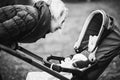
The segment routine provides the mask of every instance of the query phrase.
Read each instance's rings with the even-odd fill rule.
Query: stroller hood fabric
[[[109,18],[105,13],[103,10],[98,10],[94,11],[89,15],[84,24],[80,34],[79,37],[78,41],[77,41],[79,45],[78,47],[77,45],[78,52],[77,50],[78,53],[82,51],[83,50],[88,48],[88,43],[90,35],[93,36],[98,36],[98,39],[96,40],[99,40],[100,37],[102,32],[105,30],[103,29],[107,29]],[[95,44],[97,45],[98,43]],[[98,42],[100,41],[96,41]]]

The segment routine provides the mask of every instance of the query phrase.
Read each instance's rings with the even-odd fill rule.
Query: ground
[[[115,21],[118,26],[119,26],[120,20],[119,12],[120,14],[119,8],[119,4],[114,4],[111,2],[95,2],[87,3],[83,2],[81,3],[66,3],[68,8],[69,8],[69,15],[66,21],[65,27],[63,28],[62,33],[63,34],[58,33],[60,32],[52,33],[46,36],[46,39],[42,39],[36,42],[37,43],[29,44],[19,44],[22,46],[38,55],[39,55],[45,58],[47,56],[51,54],[53,55],[62,56],[67,56],[71,54],[75,54],[73,47],[76,40],[77,40],[82,27],[85,21],[85,20],[90,13],[91,12],[94,10],[98,9],[102,9],[115,18],[116,21]],[[25,80],[25,79],[27,72],[32,71],[42,71],[30,65],[25,62],[10,55],[5,53],[6,52],[1,52],[0,57],[0,62],[1,60],[0,67],[1,65],[0,70],[2,74],[3,80]],[[119,80],[120,78],[120,70],[118,66],[120,66],[120,65],[119,61],[115,60],[118,58],[116,58],[110,65],[102,75],[99,79],[100,80]]]

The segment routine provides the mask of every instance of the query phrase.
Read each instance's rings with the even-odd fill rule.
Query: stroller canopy
[[[100,36],[97,38],[100,38],[101,34],[104,30],[105,27],[109,25],[108,24],[109,19],[106,14],[103,10],[98,10],[94,11],[90,14],[86,20],[84,25],[83,26],[81,33],[77,42],[79,43],[79,47],[76,49],[80,51],[77,52],[80,52],[85,49],[87,48],[89,37],[90,35],[95,36]]]

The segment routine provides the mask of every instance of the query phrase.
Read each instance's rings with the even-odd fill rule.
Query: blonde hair
[[[59,25],[59,28],[62,28],[63,25],[68,13],[68,10],[65,5],[62,1],[63,0],[32,0],[34,4],[35,3],[39,1],[43,1],[46,2],[49,6],[49,7],[51,14],[52,18],[51,16],[51,23],[53,23],[52,28],[58,28]],[[53,31],[54,31],[54,30],[53,29]]]
[[[49,4],[47,5],[50,5],[51,14],[56,18],[58,18],[60,14],[61,11],[65,11],[66,15],[68,11],[68,10],[65,5],[61,0],[51,0],[51,2],[52,3],[48,3],[50,0],[32,0],[33,3],[35,3],[39,1],[44,1],[45,2]]]

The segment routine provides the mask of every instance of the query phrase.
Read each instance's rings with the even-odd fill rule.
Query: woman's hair
[[[54,27],[57,27],[57,26],[62,27],[63,22],[63,24],[68,13],[68,10],[62,0],[32,0],[33,3],[39,2],[38,1],[43,1],[46,2],[49,5],[49,8],[51,13],[51,16],[53,16],[51,17],[51,20],[53,22],[53,25],[55,25]],[[54,24],[55,23],[55,24]]]
[[[35,3],[39,1],[45,1],[45,2],[49,4],[47,5],[50,5],[51,12],[53,16],[57,18],[58,16],[59,18],[60,14],[62,15],[64,13],[61,11],[64,11],[66,15],[68,11],[68,10],[65,5],[62,1],[63,0],[32,0],[33,3]],[[61,12],[62,12],[62,13],[61,13]]]

